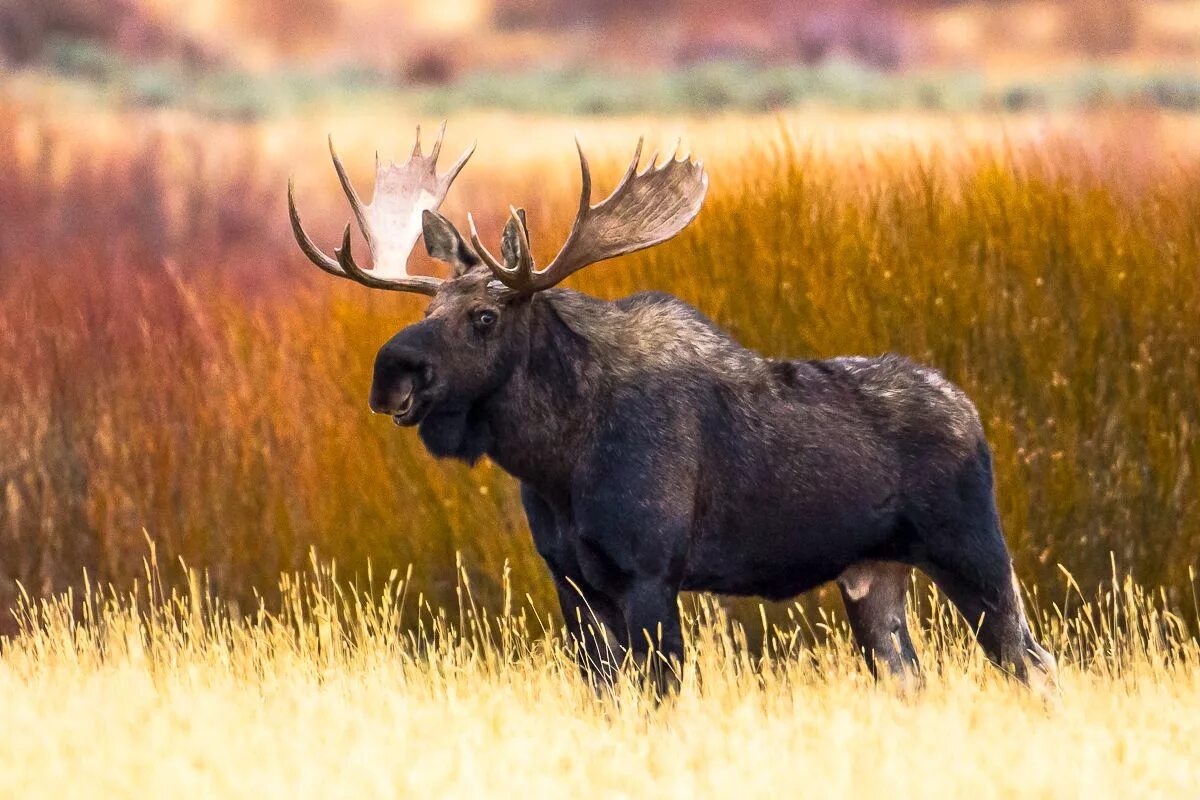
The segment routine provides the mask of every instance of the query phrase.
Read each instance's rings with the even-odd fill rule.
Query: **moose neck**
[[[595,411],[595,399],[603,382],[589,339],[563,322],[555,303],[560,302],[599,304],[604,302],[566,290],[549,290],[530,299],[528,345],[523,360],[505,386],[485,403],[481,419],[489,428],[487,455],[516,478],[534,487],[547,498],[567,495],[576,454],[581,451]]]

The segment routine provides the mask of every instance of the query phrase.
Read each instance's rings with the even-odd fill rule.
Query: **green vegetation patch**
[[[640,113],[760,112],[799,106],[815,106],[849,110],[1029,111],[1132,104],[1184,112],[1200,112],[1200,72],[1137,73],[1100,66],[1024,79],[990,80],[980,72],[923,70],[902,72],[879,71],[852,61],[834,59],[816,66],[781,65],[736,61],[721,61],[660,71],[615,71],[580,67],[468,73],[439,86],[411,83],[370,68],[349,67],[324,71],[297,69],[261,73],[232,69],[205,70],[169,61],[136,64],[93,44],[64,40],[55,44],[42,68],[45,78],[85,84],[95,89],[97,102],[123,107],[181,107],[215,118],[255,119],[291,112],[313,103],[359,102],[384,95],[430,113],[446,113],[468,108],[493,108],[520,112],[589,115]]]

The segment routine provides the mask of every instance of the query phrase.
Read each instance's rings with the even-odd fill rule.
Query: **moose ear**
[[[422,227],[425,246],[428,253],[431,257],[451,265],[455,276],[460,276],[482,263],[478,256],[469,248],[459,233],[450,221],[436,211],[426,210],[422,213]]]
[[[511,269],[515,267],[520,259],[521,251],[520,234],[517,221],[511,215],[503,230],[501,244],[501,254],[507,267]],[[528,229],[525,211],[522,207],[516,211],[520,221],[520,225],[523,229],[528,240]]]

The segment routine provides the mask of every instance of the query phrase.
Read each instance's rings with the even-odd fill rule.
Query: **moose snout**
[[[372,384],[369,397],[369,406],[374,413],[391,415],[400,422],[417,406],[423,392],[431,386],[435,377],[434,365],[426,358],[415,352],[385,346],[379,353],[376,359]]]
[[[401,415],[410,410],[414,401],[415,390],[413,376],[407,375],[383,385],[377,381],[372,384],[369,400],[369,405],[374,414]]]

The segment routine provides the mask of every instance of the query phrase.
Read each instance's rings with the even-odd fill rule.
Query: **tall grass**
[[[936,613],[916,635],[926,675],[925,687],[909,694],[888,683],[873,687],[844,622],[792,607],[789,620],[768,628],[761,647],[750,644],[751,633],[708,599],[685,605],[687,659],[678,695],[658,704],[630,673],[597,695],[576,674],[575,659],[546,614],[521,598],[520,587],[498,576],[507,602],[494,613],[479,609],[465,573],[455,578],[459,599],[448,607],[431,606],[402,574],[372,574],[354,588],[328,567],[285,577],[277,605],[257,604],[233,615],[198,573],[157,568],[152,556],[139,584],[125,592],[88,584],[74,596],[21,601],[20,634],[0,644],[0,792],[6,796],[180,796],[327,797],[390,796],[485,797],[654,795],[676,797],[769,796],[797,784],[815,796],[1038,796],[1191,797],[1200,774],[1200,687],[1197,642],[1187,633],[1200,619],[1125,580],[1093,596],[1072,588],[1061,606],[1044,608],[1034,620],[1047,644],[1062,655],[1061,693],[1039,699],[987,664],[955,615]],[[164,587],[166,570],[182,576],[177,590]]]
[[[513,481],[485,462],[474,469],[430,459],[415,436],[367,413],[365,397],[374,350],[393,332],[420,315],[421,301],[333,281],[306,264],[289,237],[283,195],[287,169],[298,168],[301,209],[322,242],[332,242],[347,217],[315,129],[300,120],[284,134],[249,127],[184,125],[168,115],[101,144],[87,129],[63,130],[10,105],[0,117],[0,181],[5,201],[0,236],[0,605],[11,605],[20,585],[40,596],[91,579],[128,586],[140,573],[148,534],[166,562],[179,558],[204,571],[219,595],[248,604],[316,552],[351,577],[413,566],[422,593],[436,604],[454,600],[456,553],[477,571],[480,602],[499,602],[504,569],[545,608],[551,596],[525,530]],[[941,368],[976,399],[993,445],[1001,514],[1021,579],[1044,598],[1057,591],[1062,563],[1089,592],[1111,580],[1113,564],[1143,585],[1163,586],[1171,603],[1185,600],[1200,544],[1200,160],[1154,147],[1153,117],[1116,130],[1103,147],[1073,141],[917,142],[888,149],[810,145],[796,126],[747,120],[761,144],[747,150],[713,145],[712,192],[696,225],[670,244],[582,273],[571,285],[609,298],[649,287],[674,292],[704,310],[751,348],[789,358],[898,351]],[[508,202],[526,203],[542,258],[557,244],[569,221],[575,177],[565,141],[546,142],[565,157],[547,164],[499,152],[511,134],[513,151],[528,155],[539,126],[517,120],[478,132],[484,144],[449,206],[455,219],[468,207],[482,214],[481,230],[498,231]],[[732,128],[728,122],[686,122],[693,143],[715,142]],[[368,155],[342,144],[361,187],[369,186]],[[618,174],[620,156],[597,153],[599,185]]]

